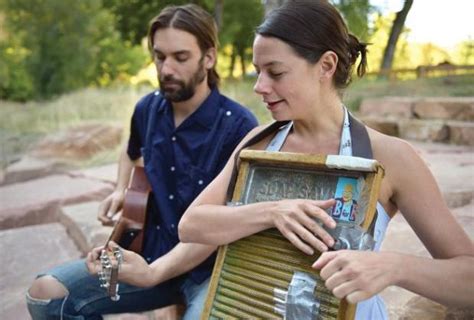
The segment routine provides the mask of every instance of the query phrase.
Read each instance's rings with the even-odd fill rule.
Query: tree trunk
[[[231,61],[230,60],[229,73],[229,77],[232,78],[233,78],[233,73],[235,66],[236,56],[237,58],[236,48],[235,43],[232,48]]]
[[[245,48],[243,47],[239,47],[238,50],[238,54],[240,58],[242,74],[242,78],[246,78],[246,71],[245,54]]]
[[[413,3],[413,0],[405,0],[403,7],[401,11],[397,12],[396,17],[393,23],[390,34],[384,53],[380,69],[382,73],[391,69],[392,67],[395,50],[399,37],[403,29],[407,15]]]
[[[222,25],[223,8],[224,4],[224,0],[215,0],[214,13],[215,18],[218,29],[219,30],[221,29]]]

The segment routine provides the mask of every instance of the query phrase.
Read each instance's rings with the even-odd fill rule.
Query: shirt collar
[[[185,121],[187,123],[196,122],[205,127],[210,129],[213,126],[218,108],[220,96],[219,90],[217,88],[213,88],[207,98],[203,102]],[[168,100],[160,106],[158,112],[163,112],[167,114],[170,112],[172,107],[170,102]]]

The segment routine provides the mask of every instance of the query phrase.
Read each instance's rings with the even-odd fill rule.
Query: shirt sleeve
[[[141,157],[141,153],[142,143],[138,129],[139,127],[137,116],[135,111],[133,116],[132,117],[130,125],[130,134],[128,142],[127,153],[131,160],[135,160]]]
[[[221,153],[220,156],[219,164],[217,169],[217,173],[221,171],[227,162],[229,158],[232,154],[234,150],[245,136],[254,128],[258,125],[258,121],[250,111],[246,110],[240,117],[239,121],[237,121],[233,128],[229,133],[226,140]]]
[[[144,146],[145,140],[145,132],[147,124],[147,112],[146,112],[149,99],[146,96],[139,101],[136,106],[130,122],[130,134],[128,142],[127,153],[131,160],[136,160],[142,156],[142,152],[141,151]]]

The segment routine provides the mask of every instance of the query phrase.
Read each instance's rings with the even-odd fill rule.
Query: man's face
[[[209,65],[209,57],[203,54],[198,45],[197,40],[192,34],[178,29],[170,28],[156,30],[153,40],[154,61],[157,69],[160,90],[165,97],[171,101],[176,102],[186,101],[195,95],[196,87],[204,82],[207,78],[207,70],[206,66]]]

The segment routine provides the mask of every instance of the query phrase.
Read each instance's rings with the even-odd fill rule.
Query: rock
[[[446,307],[426,298],[418,296],[412,298],[408,301],[404,307],[402,314],[397,318],[401,320],[421,319],[440,320],[444,320],[446,315]]]
[[[449,120],[470,121],[474,121],[474,97],[435,97],[431,98],[424,98],[419,100],[414,103],[413,112],[416,117],[422,119],[438,119]]]
[[[76,127],[48,136],[41,141],[33,148],[32,155],[42,158],[50,158],[74,160],[83,160],[91,157],[99,152],[114,148],[121,142],[122,128],[117,126],[102,124],[89,124]]]
[[[474,146],[474,122],[456,121],[447,121],[447,125],[449,129],[449,142],[453,144]]]
[[[82,177],[90,179],[96,179],[105,182],[111,183],[115,185],[117,177],[118,168],[118,164],[114,163],[116,164],[111,164],[98,167],[89,168],[85,169],[73,171],[69,174],[75,177]]]
[[[392,119],[379,117],[375,117],[371,116],[372,117],[361,117],[359,118],[364,124],[373,129],[387,135],[399,137],[399,132],[398,121]]]
[[[19,228],[8,230],[0,231],[0,262],[2,266],[2,271],[0,274],[0,295],[2,300],[1,319],[30,319],[26,306],[25,297],[27,290],[38,273],[43,272],[55,266],[68,261],[77,259],[82,255],[68,236],[64,227],[58,223],[49,224]]]
[[[440,121],[430,120],[432,121],[425,121],[412,119],[410,120],[403,120],[399,121],[399,133],[401,138],[411,140],[411,139],[415,140],[437,142],[447,142],[449,139],[449,128],[444,122]]]
[[[23,182],[29,180],[34,179],[62,171],[65,168],[58,163],[50,159],[40,159],[30,156],[25,156],[19,161],[14,163],[6,168],[4,180],[0,184],[9,184]]]
[[[85,254],[95,247],[105,244],[112,230],[112,227],[102,225],[97,219],[97,214],[100,202],[94,201],[71,205],[62,207],[59,216],[59,220],[66,228],[70,236],[83,254]]]
[[[359,113],[363,116],[371,116],[389,118],[395,119],[406,118],[412,118],[413,114],[413,107],[418,98],[400,97],[384,97],[382,98],[374,98],[364,99],[361,104],[359,109]]]
[[[23,183],[11,184],[6,186],[0,187],[0,202],[2,205],[0,208],[0,230],[34,224],[56,221],[60,206],[62,205],[94,200],[101,200],[112,191],[111,185],[83,178],[74,178],[64,175],[53,175],[45,178],[38,179]]]

